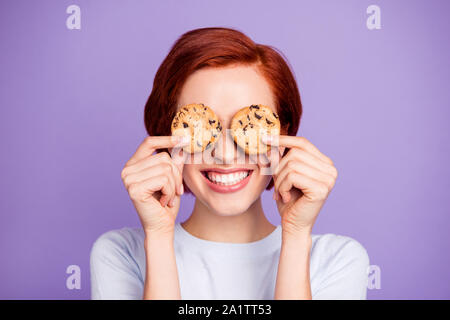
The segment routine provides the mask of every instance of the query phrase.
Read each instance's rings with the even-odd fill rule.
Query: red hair
[[[174,44],[169,53],[160,66],[155,76],[152,91],[145,106],[144,115],[145,128],[150,136],[171,135],[171,122],[177,110],[177,102],[182,88],[186,80],[193,72],[206,67],[222,67],[234,64],[255,65],[265,78],[271,87],[276,103],[275,107],[280,119],[282,134],[296,135],[299,126],[302,113],[302,106],[299,92],[295,78],[286,60],[278,50],[271,46],[254,43],[251,39],[241,32],[233,29],[216,27],[212,28],[202,28],[189,31],[182,35]],[[272,180],[266,189],[270,189],[274,185]]]

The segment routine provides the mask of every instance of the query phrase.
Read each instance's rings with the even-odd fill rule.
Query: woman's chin
[[[250,206],[252,205],[251,201],[245,201],[241,199],[240,201],[234,201],[236,202],[228,201],[211,201],[213,202],[208,201],[206,203],[208,207],[214,214],[222,216],[234,216],[239,215],[247,211]]]

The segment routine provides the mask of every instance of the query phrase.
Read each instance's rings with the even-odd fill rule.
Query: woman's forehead
[[[197,71],[188,77],[182,89],[178,103],[178,107],[192,103],[202,103],[208,106],[222,119],[227,119],[232,117],[237,111],[246,106],[254,104],[262,104],[274,109],[274,97],[269,85],[265,78],[257,71],[255,67],[238,65],[238,66],[219,68],[205,68]]]

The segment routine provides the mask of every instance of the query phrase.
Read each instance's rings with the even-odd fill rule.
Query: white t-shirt
[[[226,243],[204,240],[191,235],[177,222],[174,233],[174,246],[182,299],[273,299],[281,244],[281,226],[277,226],[273,232],[261,240],[248,243]],[[145,277],[146,263],[144,245],[144,230],[137,228],[123,228],[104,233],[95,242],[92,248],[90,258],[92,299],[142,299]],[[310,275],[312,295],[313,299],[366,299],[369,260],[367,252],[362,245],[352,238],[331,234],[312,235],[312,243],[310,265]]]

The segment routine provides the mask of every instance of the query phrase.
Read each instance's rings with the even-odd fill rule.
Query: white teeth
[[[247,172],[241,171],[239,172],[227,174],[216,174],[209,172],[207,174],[208,179],[214,183],[218,184],[227,185],[233,185],[239,182],[247,177],[249,173]]]

